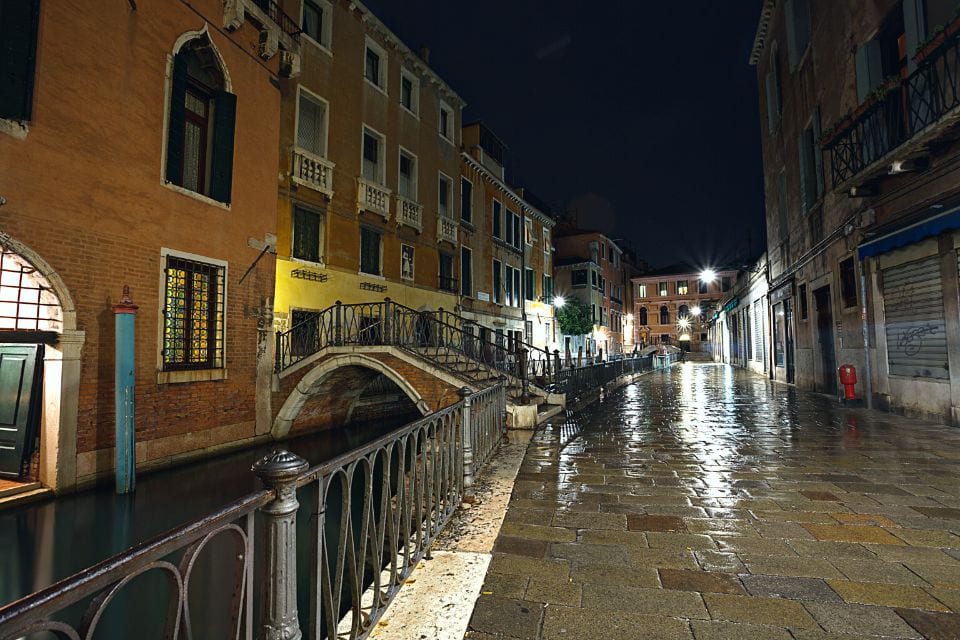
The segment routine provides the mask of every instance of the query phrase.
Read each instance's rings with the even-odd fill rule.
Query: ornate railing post
[[[472,391],[464,385],[459,392],[463,402],[461,425],[462,474],[464,497],[473,496],[474,470],[473,434],[472,413]]]
[[[560,353],[558,349],[554,349],[554,378],[553,382],[558,384],[560,375],[561,367]]]
[[[309,467],[307,461],[292,453],[281,450],[276,450],[258,460],[251,469],[267,487],[275,491],[276,497],[261,510],[265,517],[265,577],[262,586],[262,602],[263,610],[261,626],[258,636],[259,640],[298,640],[302,637],[297,612],[296,543],[296,513],[299,505],[296,496],[297,477]]]
[[[334,330],[335,330],[334,341],[335,345],[340,346],[342,345],[343,338],[342,333],[342,302],[338,299],[335,303]]]
[[[392,324],[391,317],[393,306],[389,297],[385,297],[384,301],[383,320],[383,329],[382,344],[389,345],[393,344],[391,329],[392,329]]]
[[[523,405],[529,404],[530,400],[528,381],[528,350],[525,348],[520,348],[518,354],[518,361],[520,370],[520,374],[522,382],[522,392],[520,400]]]

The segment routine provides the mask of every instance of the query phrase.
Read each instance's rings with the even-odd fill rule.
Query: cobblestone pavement
[[[529,445],[466,637],[475,640],[494,638],[543,638],[835,640],[876,636],[902,638],[960,639],[960,430],[877,412],[841,409],[824,396],[803,392],[721,365],[686,363],[647,376],[611,394],[573,422],[539,431]]]

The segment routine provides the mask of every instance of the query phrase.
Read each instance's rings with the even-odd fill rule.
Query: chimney
[[[424,63],[429,65],[430,61],[430,48],[423,44],[420,48],[420,56]]]

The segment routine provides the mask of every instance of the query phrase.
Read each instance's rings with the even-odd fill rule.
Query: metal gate
[[[891,375],[940,379],[949,379],[942,287],[938,255],[882,270],[882,283],[886,321],[887,356]]]

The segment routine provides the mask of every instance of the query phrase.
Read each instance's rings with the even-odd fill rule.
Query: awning
[[[738,297],[734,297],[726,303],[723,307],[722,312],[730,312],[738,306],[740,301]]]
[[[876,256],[893,250],[931,237],[935,237],[946,230],[960,229],[960,208],[956,208],[872,240],[859,246],[858,251],[860,259]]]

